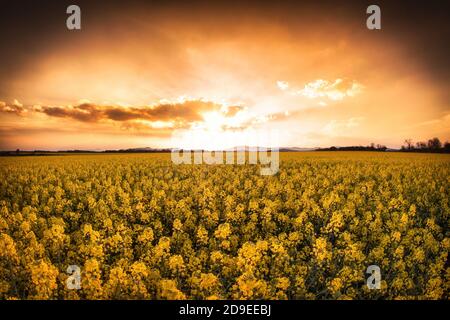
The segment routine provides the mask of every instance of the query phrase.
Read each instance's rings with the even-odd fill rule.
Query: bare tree
[[[410,150],[414,148],[413,145],[412,139],[405,139],[404,142],[406,145],[406,149],[409,150]]]

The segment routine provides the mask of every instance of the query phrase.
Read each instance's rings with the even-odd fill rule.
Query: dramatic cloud
[[[444,141],[450,139],[450,126],[443,116],[449,113],[449,45],[444,41],[450,32],[447,6],[438,1],[412,5],[404,1],[382,1],[382,31],[367,30],[365,23],[367,2],[347,1],[337,7],[335,1],[246,2],[232,5],[226,1],[186,4],[170,1],[109,1],[106,9],[104,3],[85,0],[76,1],[86,15],[81,32],[68,31],[63,20],[67,4],[63,1],[8,1],[0,12],[0,42],[9,44],[0,50],[0,101],[0,130],[0,141],[4,148],[90,148],[154,147],[171,146],[166,137],[179,128],[225,131],[274,128],[287,133],[283,145],[308,147],[377,142],[398,148],[405,138],[423,140],[435,136]],[[357,126],[358,120],[348,120],[358,116],[367,119]],[[189,101],[172,100],[178,97],[189,97]],[[316,133],[315,139],[306,137],[309,132]],[[78,102],[82,97],[90,101]]]
[[[209,112],[217,112],[225,117],[233,117],[244,108],[240,106],[226,106],[215,102],[200,100],[185,100],[178,102],[164,102],[148,106],[138,107],[128,107],[109,105],[99,105],[91,103],[84,103],[74,106],[41,106],[25,107],[16,100],[12,105],[8,105],[4,102],[0,102],[0,112],[11,113],[21,115],[26,112],[31,111],[45,114],[50,117],[69,118],[82,122],[93,123],[108,120],[119,122],[124,122],[136,120],[143,120],[157,124],[166,123],[176,123],[180,126],[186,124],[204,120],[204,113]]]
[[[327,97],[332,100],[341,100],[347,97],[351,97],[356,95],[362,90],[363,86],[357,82],[353,80],[349,80],[337,79],[333,82],[325,80],[319,79],[305,85],[304,89],[300,90],[298,93],[311,99],[319,97]]]
[[[361,92],[364,86],[354,80],[342,79],[339,78],[334,81],[335,82],[326,80],[320,79],[307,83],[302,90],[292,89],[288,91],[293,95],[301,95],[311,99],[317,98],[321,98],[326,97],[332,100],[341,100],[347,97],[352,97]],[[289,83],[285,81],[277,81],[277,87],[283,91],[287,91],[290,87]],[[320,105],[327,105],[323,102],[320,102]]]
[[[9,105],[2,101],[0,101],[0,113],[10,113],[18,115],[22,115],[23,114],[27,111],[19,101],[15,100],[14,101],[11,105]]]

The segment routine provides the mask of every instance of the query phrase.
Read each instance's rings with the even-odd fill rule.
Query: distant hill
[[[372,146],[349,146],[339,147],[331,146],[333,147],[325,148],[318,148],[314,150],[319,151],[388,151],[388,150],[392,151],[394,149],[389,149],[385,146],[376,146],[378,147]]]
[[[19,150],[13,151],[0,151],[0,156],[28,156],[39,155],[43,156],[48,155],[76,154],[91,154],[114,153],[162,153],[166,152],[167,153],[171,152],[171,149],[155,148],[151,148],[147,147],[145,148],[132,148],[126,149],[104,150],[81,150],[77,149],[73,150],[63,150],[53,151],[43,150],[23,151]]]
[[[127,149],[111,150],[107,150],[101,152],[108,153],[158,153],[171,152],[171,149],[169,148],[155,148],[145,147],[143,148],[131,148]]]
[[[72,150],[49,151],[45,150],[23,151],[19,150],[13,151],[0,151],[0,156],[18,156],[47,155],[76,154],[91,154],[114,153],[170,153],[172,149],[170,148],[158,148],[145,147],[141,148],[114,149],[102,150],[82,150],[78,149]],[[375,146],[352,146],[336,147],[334,146],[326,148],[312,148],[290,147],[280,147],[277,149],[281,152],[297,152],[320,151],[403,151],[398,149],[392,149],[381,145]],[[215,151],[243,151],[247,152],[252,151],[257,151],[262,149],[262,147],[254,146],[235,146],[237,147],[220,150]],[[270,150],[272,148],[267,147],[266,150]],[[195,150],[199,152],[204,150]]]
[[[298,152],[313,151],[316,149],[314,148],[309,148],[291,147],[280,147],[279,151],[282,152]]]

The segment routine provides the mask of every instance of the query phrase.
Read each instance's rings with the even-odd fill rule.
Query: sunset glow
[[[364,6],[349,7],[344,15],[333,15],[333,11],[320,10],[312,5],[289,8],[244,7],[237,10],[219,5],[182,8],[169,5],[127,6],[112,5],[108,11],[86,4],[84,10],[83,29],[76,32],[55,28],[40,44],[30,39],[33,28],[16,33],[36,48],[32,56],[10,56],[18,69],[2,81],[0,95],[0,148],[4,150],[15,149],[99,149],[129,147],[178,147],[170,145],[173,130],[206,128],[211,131],[236,134],[241,130],[278,130],[285,133],[281,146],[312,147],[379,143],[398,148],[407,137],[416,141],[436,136],[444,140],[450,138],[450,115],[447,76],[437,75],[429,66],[428,57],[419,58],[415,53],[421,36],[399,38],[396,22],[391,20],[387,9],[383,30],[373,32],[364,27]],[[59,18],[50,16],[50,23]]]

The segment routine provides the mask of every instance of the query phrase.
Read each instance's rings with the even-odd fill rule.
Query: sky
[[[375,2],[381,7],[381,30],[368,30],[366,8],[372,1],[241,1],[237,2],[113,1],[18,1],[2,5],[0,19],[0,150],[57,150],[80,149],[96,150],[147,147],[182,147],[227,148],[240,145],[257,145],[288,147],[318,147],[379,144],[397,148],[408,138],[415,142],[437,137],[443,141],[450,140],[449,47],[450,29],[448,4],[443,1],[407,1]],[[71,3],[81,7],[81,30],[68,30],[66,9]]]

